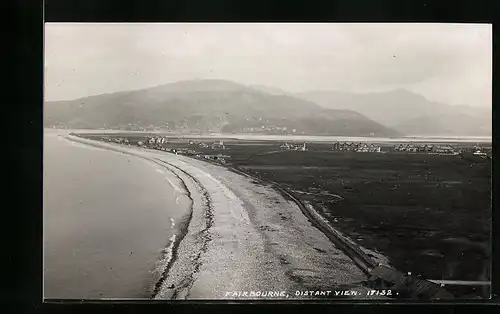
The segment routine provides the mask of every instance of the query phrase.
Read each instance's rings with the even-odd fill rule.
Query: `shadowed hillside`
[[[286,95],[274,95],[229,81],[221,80],[195,80],[179,82],[140,90],[98,95],[69,101],[45,102],[45,127],[90,128],[95,129],[106,128],[136,130],[159,129],[181,132],[205,132],[286,134],[365,136],[396,136],[400,134],[354,111],[327,109],[305,100]]]

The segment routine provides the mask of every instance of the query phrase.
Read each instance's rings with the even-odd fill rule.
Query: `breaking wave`
[[[156,266],[153,272],[158,277],[162,276],[165,272],[171,261],[173,257],[174,249],[176,238],[176,234],[173,234],[170,238],[168,244],[166,248],[160,250],[161,254],[162,252],[162,257],[156,262]]]

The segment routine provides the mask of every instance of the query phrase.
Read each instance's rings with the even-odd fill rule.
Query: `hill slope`
[[[212,132],[235,133],[245,132],[282,134],[288,133],[314,135],[377,136],[396,136],[400,134],[356,112],[349,110],[336,110],[324,108],[312,102],[286,95],[272,95],[247,86],[224,80],[194,80],[180,82],[139,90],[92,96],[70,101],[45,102],[44,125],[48,127],[84,128],[91,129],[107,128],[135,130],[160,129],[181,132]]]
[[[453,106],[430,101],[420,95],[400,89],[391,92],[360,94],[347,93],[335,91],[313,91],[295,94],[294,96],[316,103],[326,108],[335,109],[348,109],[356,111],[380,123],[409,135],[440,135],[461,136],[465,135],[474,136],[490,136],[492,131],[492,113],[491,108],[462,106]]]

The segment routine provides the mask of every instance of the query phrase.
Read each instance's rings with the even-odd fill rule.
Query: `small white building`
[[[216,149],[217,148],[221,149],[225,149],[224,142],[221,140],[217,141],[215,141],[212,145],[212,149]]]
[[[290,149],[291,147],[291,145],[286,142],[284,144],[280,145],[280,148],[285,149]]]

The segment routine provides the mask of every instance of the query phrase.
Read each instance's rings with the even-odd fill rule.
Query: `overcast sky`
[[[45,99],[50,100],[74,99],[85,96],[148,87],[183,80],[199,78],[217,78],[231,80],[241,83],[267,85],[295,92],[322,89],[358,92],[381,91],[403,88],[419,93],[431,100],[452,104],[466,104],[476,106],[491,106],[492,56],[492,36],[491,25],[485,24],[201,24],[70,24],[48,23],[45,28]]]

